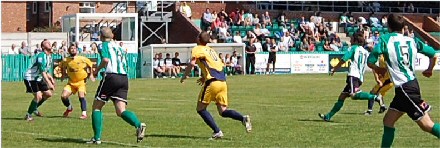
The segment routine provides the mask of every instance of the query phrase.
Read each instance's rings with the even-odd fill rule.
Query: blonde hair
[[[103,27],[101,30],[101,36],[103,36],[104,40],[102,41],[111,41],[112,38],[113,40],[113,36],[114,36],[111,29],[108,27]]]

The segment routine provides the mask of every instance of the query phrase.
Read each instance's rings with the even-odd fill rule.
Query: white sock
[[[82,111],[82,115],[87,115],[87,111]]]

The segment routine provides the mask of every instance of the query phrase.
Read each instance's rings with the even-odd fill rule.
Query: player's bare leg
[[[136,114],[130,111],[126,110],[126,103],[127,102],[116,99],[113,100],[113,102],[115,107],[116,115],[120,117],[125,121],[136,128],[137,142],[138,142],[142,141],[145,135],[146,125],[145,123],[141,123],[137,117]]]
[[[389,109],[386,113],[383,119],[384,131],[383,133],[381,147],[391,147],[392,144],[394,139],[394,135],[395,129],[394,127],[395,123],[404,113],[393,109]]]
[[[428,113],[426,112],[424,116],[418,121],[416,121],[416,122],[423,131],[427,132],[432,134],[438,138],[440,138],[440,124],[438,123],[434,123],[431,119]]]
[[[223,134],[219,127],[216,124],[213,118],[209,112],[206,109],[208,105],[209,104],[205,104],[199,101],[198,100],[196,110],[197,112],[208,126],[213,130],[213,134],[211,138],[214,139],[222,138],[223,136]]]
[[[81,105],[81,112],[82,110],[81,114],[80,119],[87,119],[88,115],[87,117],[87,102],[85,98],[85,95],[86,93],[82,91],[79,91],[78,93],[79,101]]]
[[[65,112],[63,114],[64,117],[69,117],[70,114],[73,110],[73,108],[70,102],[69,97],[73,94],[69,91],[65,90],[64,89],[61,96],[61,100],[64,105],[66,108]]]
[[[251,120],[249,115],[242,115],[238,112],[234,110],[228,109],[229,108],[225,105],[224,105],[217,103],[217,108],[219,115],[226,118],[226,117],[231,118],[238,121],[242,122],[242,123],[246,130],[246,132],[251,132],[252,128]]]

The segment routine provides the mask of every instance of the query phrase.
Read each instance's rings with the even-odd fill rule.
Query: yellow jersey
[[[383,55],[380,55],[379,60],[379,67],[384,68],[388,69],[387,68],[387,62],[386,64],[385,59]],[[381,78],[385,80],[390,79],[390,75],[388,71],[387,71],[383,77],[384,78]]]
[[[214,78],[222,81],[226,80],[226,77],[224,72],[223,71],[224,66],[225,66],[221,59],[216,52],[216,51],[208,46],[204,46],[198,45],[192,49],[192,57],[196,59],[197,64],[201,70],[202,76],[205,80],[209,80]]]
[[[68,57],[63,60],[60,65],[63,69],[67,71],[67,74],[69,78],[69,82],[74,83],[74,82],[78,82],[84,80],[88,77],[88,74],[86,70],[87,67],[91,67],[93,66],[91,60],[85,57],[81,56],[77,56],[73,57]]]

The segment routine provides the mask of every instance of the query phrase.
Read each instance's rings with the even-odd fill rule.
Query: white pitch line
[[[25,134],[29,135],[38,136],[53,137],[64,138],[70,138],[68,137],[57,135],[53,135],[43,134],[27,132],[15,131],[2,131],[5,132],[9,132],[21,134]],[[139,147],[141,146],[131,144],[115,142],[113,141],[101,141],[104,143],[108,143],[120,145],[125,146],[135,147]],[[86,144],[87,139],[77,138],[85,141],[84,144]]]

